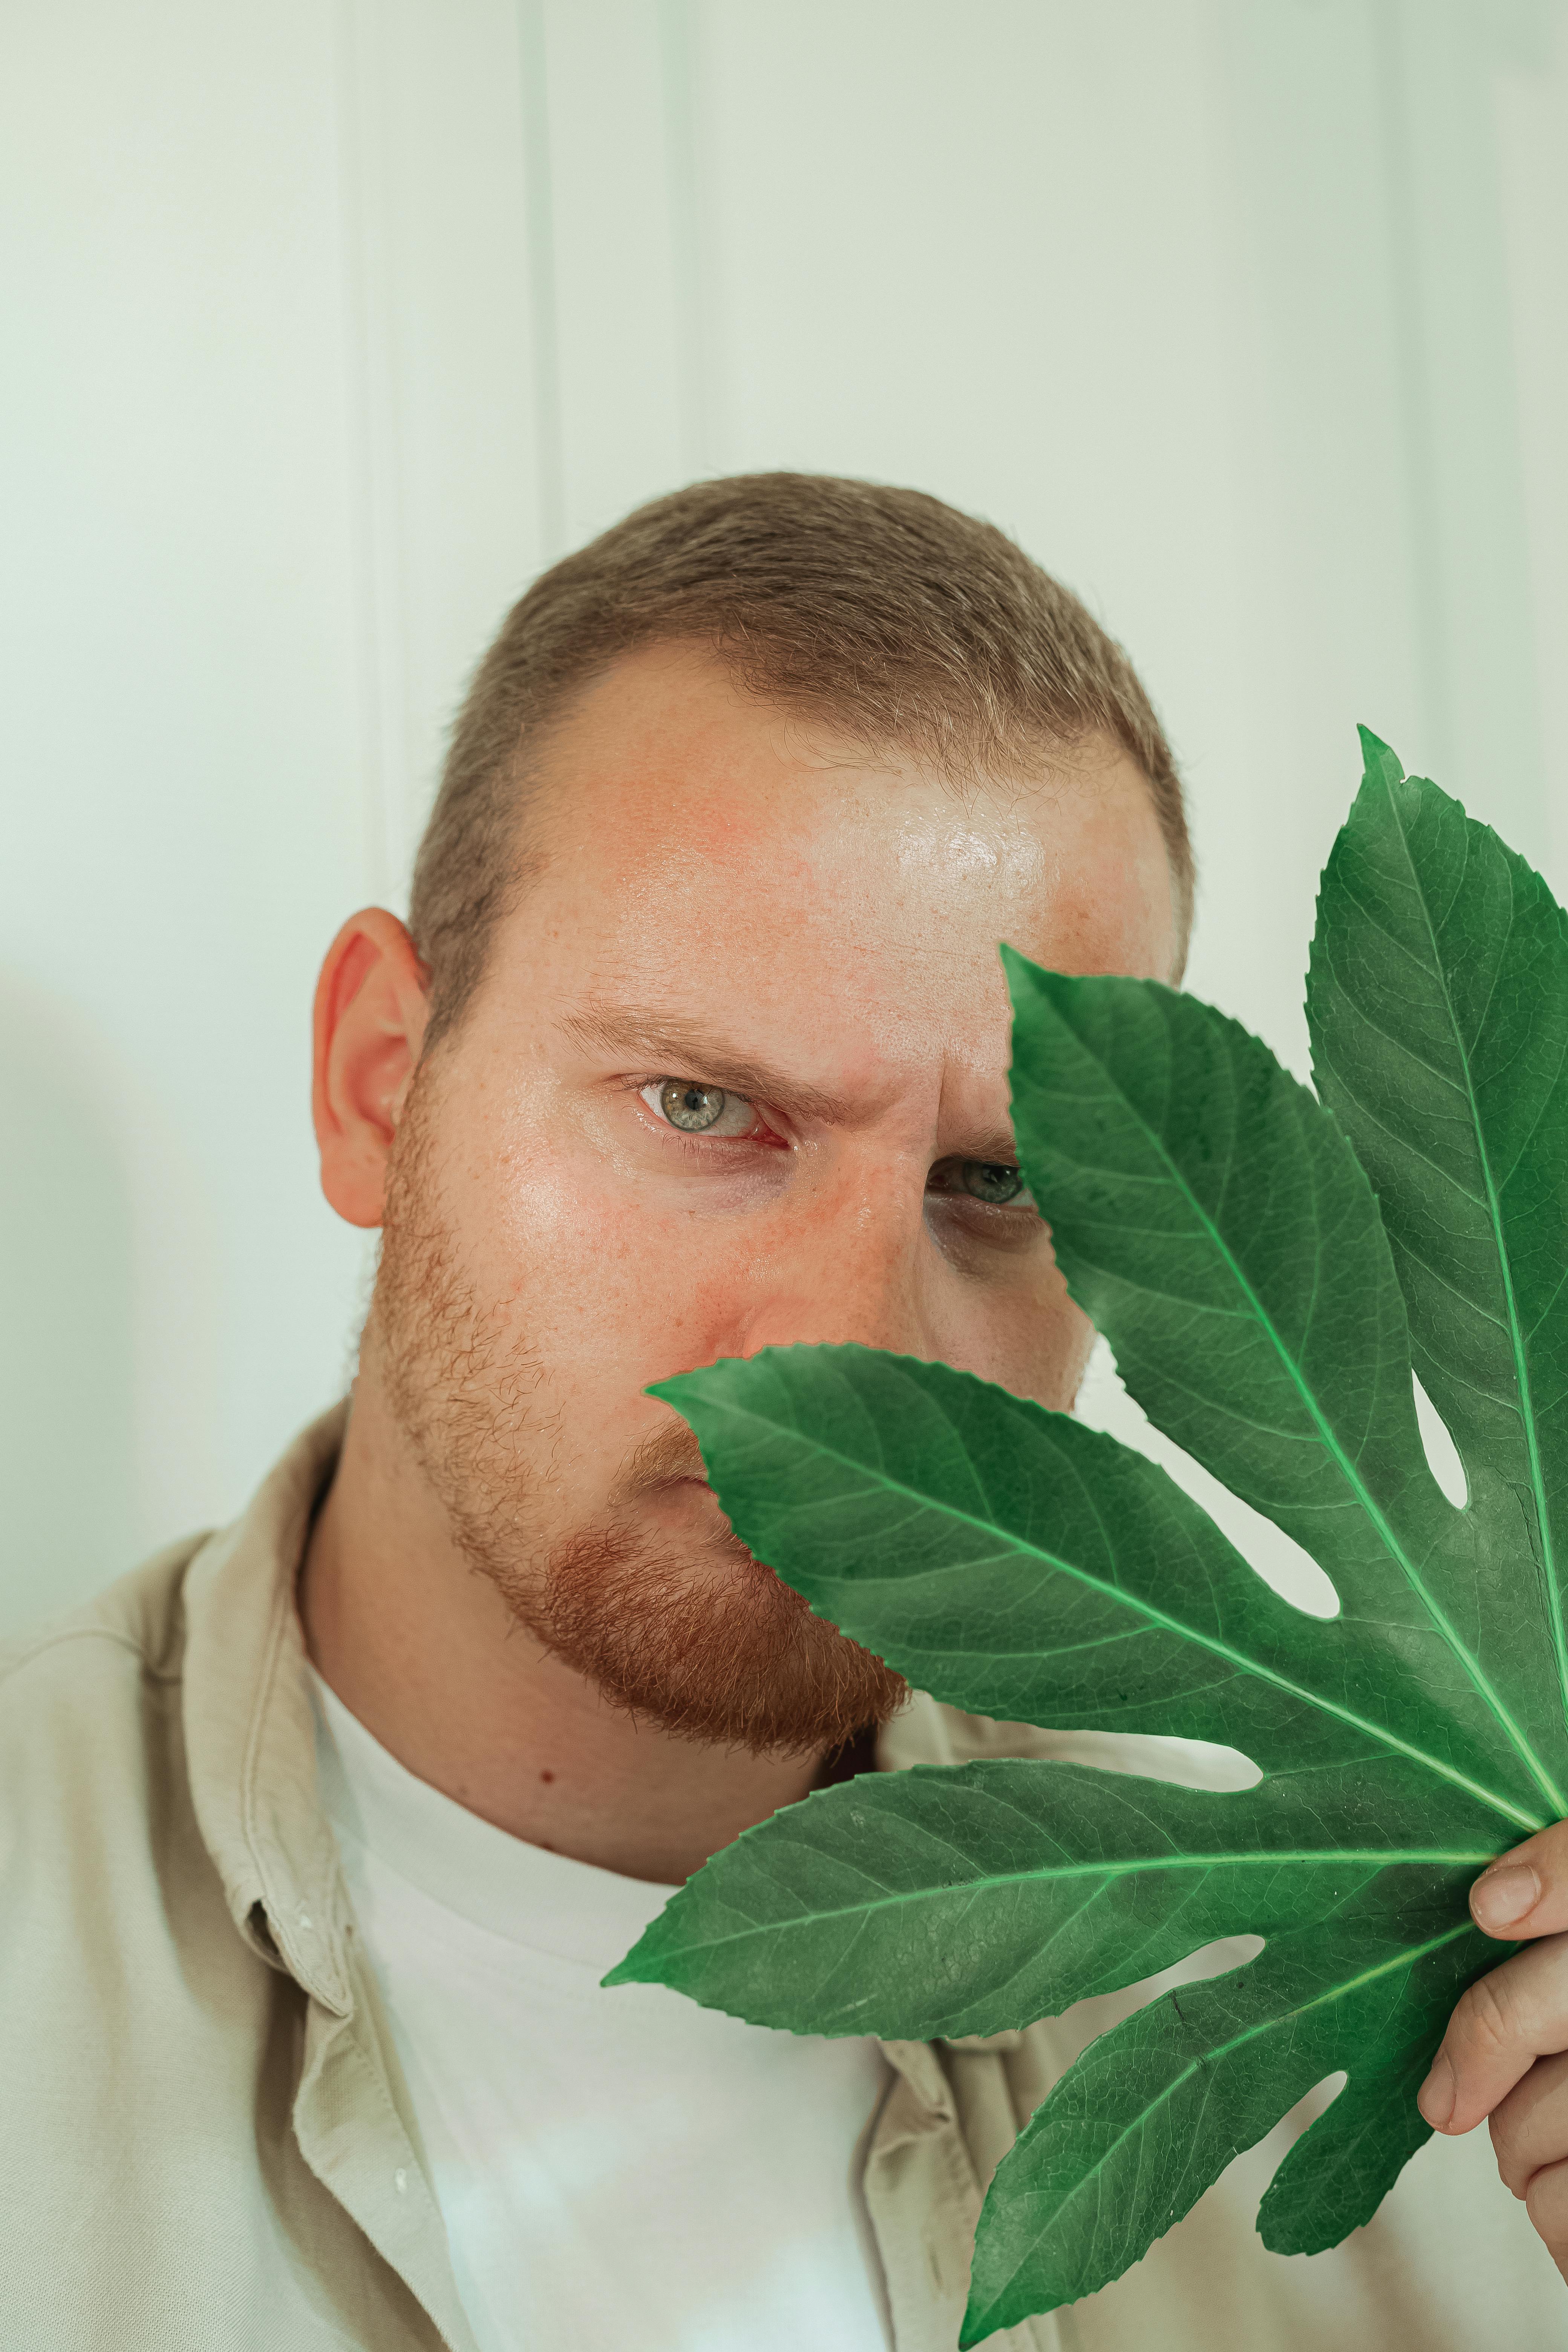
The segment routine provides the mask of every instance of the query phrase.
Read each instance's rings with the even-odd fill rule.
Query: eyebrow
[[[1016,1146],[1011,1131],[993,1131],[991,1136],[983,1139],[978,1147],[966,1152],[943,1156],[974,1161],[983,1165],[1016,1167],[1017,1163]]]
[[[814,1085],[740,1049],[715,1029],[676,1016],[651,1019],[634,1008],[595,1000],[563,1016],[557,1025],[565,1036],[585,1049],[624,1055],[649,1070],[712,1082],[748,1099],[758,1099],[788,1113],[834,1124],[851,1124],[857,1112],[847,1097]]]
[[[716,1029],[675,1016],[652,1020],[635,1008],[593,999],[557,1022],[562,1034],[585,1049],[624,1055],[650,1071],[711,1081],[738,1095],[825,1124],[853,1125],[866,1114],[847,1098],[803,1080],[739,1050]],[[1016,1164],[1016,1145],[1010,1130],[1003,1127],[984,1138],[964,1156],[987,1164]]]

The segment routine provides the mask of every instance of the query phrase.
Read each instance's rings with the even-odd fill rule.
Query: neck
[[[823,1777],[821,1758],[755,1756],[678,1738],[607,1706],[595,1688],[538,1643],[513,1617],[492,1581],[469,1565],[373,1384],[361,1376],[340,1463],[308,1542],[299,1599],[309,1654],[324,1680],[376,1739],[411,1772],[482,1818],[530,1843],[638,1879],[679,1884],[747,1828],[802,1796]]]

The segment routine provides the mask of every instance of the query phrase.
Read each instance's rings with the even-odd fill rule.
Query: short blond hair
[[[572,696],[617,656],[647,643],[696,643],[710,647],[749,690],[804,709],[865,743],[902,747],[954,778],[1002,772],[1020,756],[1102,734],[1121,745],[1145,775],[1170,862],[1183,951],[1193,912],[1194,866],[1179,777],[1163,729],[1128,657],[1078,600],[998,529],[913,489],[785,472],[707,480],[646,505],[539,577],[511,610],[477,671],[455,727],[442,781],[415,864],[410,926],[431,981],[430,1045],[458,1022],[483,973],[494,929],[527,866],[521,815],[528,750]]]

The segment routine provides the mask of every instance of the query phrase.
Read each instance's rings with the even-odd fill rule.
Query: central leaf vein
[[[1559,1816],[1568,1813],[1568,1805],[1477,1658],[1432,1593],[1331,1424],[1293,1352],[1226,1239],[1194,1191],[1162,1136],[1135,1110],[1142,1130],[1242,1294],[1308,1412],[1329,1455],[1337,1465],[1384,1545],[1505,1733],[1510,1742]],[[1568,1648],[1564,1648],[1560,1604],[1554,1613],[1565,1706],[1568,1703]]]
[[[1255,1675],[1286,1694],[1334,1717],[1388,1748],[1404,1755],[1480,1800],[1495,1811],[1531,1832],[1546,1824],[1510,1799],[1489,1790],[1458,1769],[1345,1706],[1296,1682],[1223,1640],[1185,1624],[1123,1587],[1100,1580],[1075,1563],[1046,1550],[1024,1536],[1008,1533],[1005,1540],[1047,1568],[1068,1576],[1098,1593],[1142,1613],[1150,1622],[1229,1661],[1241,1672]],[[819,1457],[873,1481],[925,1509],[931,1501],[882,1469],[873,1470],[817,1440],[805,1440]],[[945,1517],[995,1540],[997,1526],[951,1504],[937,1505]]]

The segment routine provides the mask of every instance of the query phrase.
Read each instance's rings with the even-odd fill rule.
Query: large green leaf
[[[1568,924],[1540,876],[1430,783],[1405,778],[1392,751],[1363,730],[1367,778],[1326,869],[1308,984],[1315,1076],[1377,1190],[1410,1319],[1415,1367],[1457,1443],[1473,1494],[1500,1485],[1513,1494],[1531,1528],[1551,1647],[1546,1674],[1559,1746],[1568,1687],[1563,1590],[1568,1554]],[[1487,1494],[1489,1512],[1505,1513],[1501,1496]]]
[[[1321,1104],[1234,1022],[1158,984],[1048,974],[1004,950],[1014,1002],[1014,1112],[1020,1155],[1071,1292],[1110,1340],[1125,1383],[1154,1423],[1323,1564],[1342,1602],[1329,1621],[1291,1609],[1164,1473],[1102,1435],[950,1369],[854,1348],[776,1349],[659,1385],[696,1429],[714,1486],[740,1535],[823,1615],[949,1704],[1007,1720],[1215,1739],[1246,1750],[1264,1777],[1237,1795],[1024,1759],[862,1778],[786,1810],[714,1858],[671,1902],[607,1981],[659,1980],[735,2014],[802,2032],[937,2038],[1011,2029],[1161,1970],[1222,1936],[1262,1936],[1258,1959],[1152,2004],[1093,2043],[1041,2105],[991,2183],[978,2232],[963,2345],[1115,2278],[1312,2084],[1342,2069],[1347,2084],[1276,2172],[1258,2227],[1279,2251],[1321,2250],[1367,2218],[1426,2132],[1414,2095],[1461,1988],[1502,1954],[1470,1927],[1465,1894],[1485,1860],[1568,1808],[1568,1662],[1555,1563],[1568,1545],[1568,927],[1537,876],[1369,737],[1366,781],[1324,877],[1309,1003]],[[1415,1413],[1412,1359],[1461,1449],[1469,1496],[1452,1506],[1429,1470]]]

